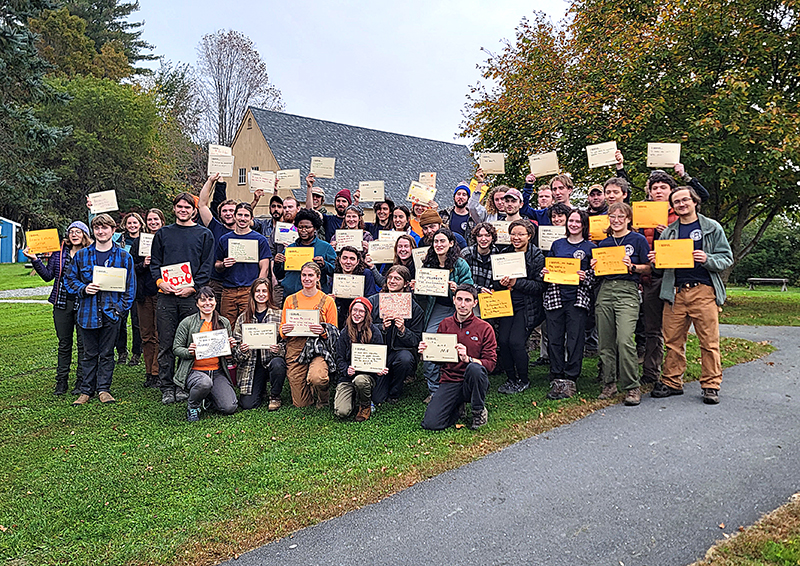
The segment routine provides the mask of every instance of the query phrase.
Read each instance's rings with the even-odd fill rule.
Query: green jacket
[[[459,257],[456,262],[454,269],[450,271],[449,281],[454,281],[457,285],[464,283],[474,284],[472,273],[468,264],[463,258]],[[436,301],[437,297],[424,295],[415,295],[416,299],[425,312],[423,330],[426,328],[432,314]],[[448,289],[448,296],[452,302],[453,297],[453,292]]]
[[[173,377],[173,382],[184,390],[186,380],[192,369],[195,359],[194,355],[189,352],[188,348],[192,341],[192,335],[200,332],[202,325],[202,320],[198,312],[183,319],[176,330],[175,337],[173,343],[173,352],[178,360],[178,365]],[[220,369],[230,381],[230,376],[227,367],[227,357],[219,357]],[[227,318],[220,316],[219,321],[230,337],[232,334],[230,323]]]
[[[721,272],[733,265],[733,254],[723,229],[718,222],[698,213],[698,218],[703,236],[703,250],[707,256],[707,260],[703,267],[709,272],[713,285],[717,305],[722,306],[726,299],[726,290],[721,277]],[[660,293],[660,298],[673,304],[675,299],[675,269],[670,269],[656,271],[663,271],[663,276]],[[669,225],[662,233],[659,239],[663,240],[672,239],[678,239],[680,219]]]

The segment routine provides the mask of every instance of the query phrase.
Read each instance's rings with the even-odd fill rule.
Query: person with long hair
[[[244,312],[237,318],[233,333],[236,344],[233,353],[237,363],[237,379],[240,390],[239,406],[246,410],[262,406],[262,398],[266,390],[266,383],[270,382],[268,411],[275,411],[281,407],[281,395],[287,372],[287,366],[285,358],[285,344],[281,341],[267,349],[253,349],[243,339],[243,324],[274,324],[276,329],[281,323],[281,310],[274,302],[271,282],[270,278],[257,278],[251,286],[249,293],[249,301]]]
[[[132,367],[140,364],[142,351],[142,340],[137,310],[134,306],[130,312],[132,339],[130,360],[128,360],[127,341],[127,332],[128,314],[124,317],[120,326],[120,334],[116,344],[116,349],[118,357],[117,363],[121,365],[128,363]],[[129,212],[122,217],[121,224],[124,230],[121,237],[117,243],[133,256],[135,262],[136,258],[132,253],[133,246],[138,246],[140,235],[145,226],[142,217],[136,212]]]
[[[458,286],[466,283],[473,284],[472,274],[467,263],[460,255],[459,249],[453,232],[446,228],[441,228],[431,236],[432,243],[422,264],[422,268],[444,269],[449,272],[448,294],[444,296],[417,295],[425,314],[425,332],[432,333],[437,332],[440,322],[455,312],[453,294]],[[423,362],[423,371],[430,394],[426,401],[428,401],[438,388],[439,382],[439,365],[433,362]]]
[[[541,272],[545,263],[543,252],[533,243],[535,228],[530,220],[514,220],[509,227],[512,252],[524,253],[527,277],[523,278],[510,278],[506,276],[494,282],[494,290],[510,290],[514,315],[498,319],[497,336],[499,360],[507,376],[507,382],[497,390],[502,393],[511,394],[520,393],[529,388],[530,382],[528,373],[529,361],[526,344],[532,330],[540,324],[544,318],[542,295],[544,288]]]
[[[372,393],[377,377],[386,375],[389,370],[385,367],[378,373],[357,372],[351,364],[351,352],[353,344],[384,344],[383,337],[379,327],[372,322],[372,304],[362,296],[351,301],[348,316],[337,341],[337,362],[340,381],[336,388],[334,399],[334,414],[340,418],[346,418],[356,413],[355,420],[362,423],[371,417]]]
[[[601,374],[604,385],[600,398],[605,399],[617,395],[617,383],[626,393],[625,404],[631,406],[639,405],[641,397],[637,353],[634,334],[639,313],[639,276],[650,273],[651,267],[648,260],[649,246],[644,236],[632,231],[632,208],[621,201],[609,205],[609,223],[608,236],[598,244],[598,248],[615,247],[625,247],[623,262],[628,273],[600,276],[600,286],[596,307],[596,317],[599,337],[600,359],[602,366]],[[591,268],[596,267],[597,259],[591,258]]]
[[[410,279],[414,279],[416,272],[416,265],[413,258],[413,250],[417,247],[415,239],[412,235],[402,235],[395,241],[394,257],[393,266],[403,266],[407,268],[410,274]]]
[[[331,288],[329,278],[333,274],[337,257],[333,247],[327,242],[317,237],[317,231],[323,225],[319,214],[315,211],[304,208],[297,211],[293,222],[297,229],[298,236],[296,242],[285,247],[313,247],[313,260],[320,268],[322,278],[320,282],[322,291],[330,292]],[[285,266],[286,260],[285,253],[278,253],[274,260],[274,273],[277,279],[281,281],[284,291],[284,296],[298,293],[303,287],[300,277],[300,273],[296,271],[286,271]],[[337,197],[337,202],[344,201],[344,197]],[[329,215],[325,218],[337,218]]]
[[[193,339],[193,335],[204,332],[225,330],[232,350],[235,346],[235,341],[231,333],[231,327],[227,318],[219,316],[216,310],[216,300],[214,290],[209,286],[204,286],[195,294],[198,312],[183,319],[176,330],[172,352],[179,361],[173,378],[177,387],[188,392],[187,421],[194,422],[199,420],[204,400],[206,409],[213,409],[225,414],[233,414],[237,407],[236,393],[228,370],[227,357],[223,356],[201,359],[196,359],[196,345]]]
[[[414,240],[416,245],[418,245],[421,234],[414,231],[411,222],[412,217],[410,209],[404,205],[399,205],[394,210],[392,216],[393,229],[396,231],[400,231],[411,236]]]
[[[70,369],[72,360],[73,334],[77,337],[78,361],[76,369],[76,380],[73,394],[79,394],[83,373],[81,361],[83,354],[83,342],[76,316],[78,301],[77,295],[68,292],[64,284],[65,276],[76,253],[80,250],[92,244],[88,226],[79,220],[69,224],[66,237],[61,241],[61,249],[51,254],[46,264],[26,246],[23,250],[23,254],[30,259],[33,267],[39,276],[45,281],[55,281],[48,299],[53,306],[53,319],[58,342],[55,395],[62,395],[67,392]]]
[[[556,400],[569,398],[577,393],[576,382],[581,373],[582,365],[587,315],[593,297],[592,286],[594,279],[589,271],[592,249],[596,247],[589,239],[589,218],[587,213],[574,208],[567,217],[567,237],[553,242],[550,252],[550,257],[561,258],[571,258],[580,260],[580,267],[578,271],[579,285],[563,285],[547,283],[544,298],[544,305],[547,322],[547,328],[551,389],[547,395],[548,399]],[[547,275],[548,271],[545,267],[542,271],[542,276]]]
[[[280,334],[286,341],[287,378],[290,386],[293,403],[296,407],[307,407],[314,403],[316,396],[316,407],[321,410],[329,404],[329,365],[324,353],[316,351],[301,359],[308,341],[317,338],[327,341],[331,337],[323,323],[334,329],[338,328],[336,305],[333,299],[321,291],[320,280],[322,272],[318,264],[314,262],[307,262],[302,267],[300,273],[301,290],[287,297],[284,303],[281,319]],[[319,323],[309,325],[309,330],[315,337],[293,336],[294,324],[287,323],[287,311],[292,309],[313,310],[319,311]]]
[[[340,229],[345,230],[362,230],[362,241],[363,253],[366,254],[369,247],[369,243],[374,239],[371,233],[365,229],[365,224],[363,218],[363,212],[359,206],[353,205],[349,205],[345,210],[343,223]],[[335,231],[330,237],[330,245],[338,252]]]
[[[338,253],[334,274],[359,275],[364,275],[364,296],[370,296],[378,291],[372,270],[367,268],[362,252],[354,247],[350,246],[344,246]],[[344,328],[344,325],[350,305],[354,299],[350,298],[335,297],[335,301],[338,312],[338,324],[339,328]]]
[[[150,271],[151,255],[144,256],[140,254],[141,236],[132,246],[130,252],[134,262],[134,269],[137,280],[137,292],[136,301],[132,310],[137,312],[139,330],[141,334],[142,348],[146,375],[144,386],[156,388],[160,387],[158,360],[158,336],[156,324],[157,299],[158,287]],[[154,234],[165,225],[165,218],[163,212],[157,208],[151,208],[146,215],[146,233]]]
[[[387,360],[388,374],[378,376],[372,394],[373,402],[379,404],[385,401],[396,403],[403,393],[403,386],[406,380],[413,378],[417,364],[417,347],[421,339],[424,319],[424,311],[411,296],[411,315],[409,319],[386,315],[381,312],[381,296],[385,294],[409,292],[409,285],[412,278],[410,271],[404,265],[393,265],[387,272],[385,284],[379,293],[373,295],[368,299],[372,305],[373,322],[381,328],[384,341],[388,348]]]

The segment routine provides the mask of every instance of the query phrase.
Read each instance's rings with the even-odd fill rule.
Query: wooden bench
[[[787,285],[789,280],[785,278],[748,278],[747,281],[749,284],[749,290],[754,290],[754,284],[769,284],[782,285],[781,291],[788,291]]]

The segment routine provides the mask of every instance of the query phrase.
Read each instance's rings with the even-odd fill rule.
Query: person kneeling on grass
[[[206,408],[215,409],[224,414],[233,414],[237,407],[237,398],[228,370],[227,358],[222,356],[203,359],[196,359],[196,345],[193,339],[193,334],[225,329],[232,349],[235,345],[229,321],[225,318],[219,316],[216,310],[216,300],[214,290],[209,286],[204,286],[196,293],[196,302],[199,312],[183,319],[177,328],[173,345],[173,352],[179,362],[173,378],[176,385],[188,392],[187,420],[191,422],[199,421],[201,406],[205,403]]]
[[[455,334],[459,338],[456,347],[459,359],[457,363],[442,363],[440,375],[440,386],[428,405],[422,423],[422,428],[430,430],[442,430],[454,425],[465,410],[465,402],[470,401],[473,415],[471,428],[476,429],[488,423],[488,411],[485,406],[485,399],[489,384],[488,373],[494,370],[497,360],[497,344],[493,328],[486,322],[474,316],[473,310],[477,302],[478,292],[472,284],[461,284],[456,289],[454,299],[456,311],[454,315],[444,319],[439,326],[438,334]],[[427,349],[427,345],[423,340],[418,347],[421,354]]]
[[[382,376],[388,374],[388,368],[384,368],[376,374],[361,372],[357,373],[354,367],[350,363],[352,344],[375,344],[380,345],[384,343],[382,334],[379,327],[372,323],[372,304],[362,296],[352,300],[350,306],[349,313],[338,339],[337,346],[337,364],[341,380],[336,388],[334,399],[334,415],[345,419],[357,411],[355,419],[359,423],[368,420],[371,414],[372,392],[376,382],[376,375]]]

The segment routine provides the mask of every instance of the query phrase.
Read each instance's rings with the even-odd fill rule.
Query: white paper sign
[[[279,170],[276,174],[278,181],[278,189],[287,190],[301,189],[300,169],[290,169],[288,170]]]
[[[295,325],[293,331],[286,334],[289,336],[299,336],[310,337],[317,336],[310,329],[310,325],[314,325],[319,324],[319,310],[294,309],[286,309],[286,323]]]
[[[221,145],[209,144],[208,147],[208,153],[210,157],[212,155],[217,156],[228,156],[232,155],[232,151],[230,147]]]
[[[259,263],[259,246],[257,240],[241,239],[236,239],[232,238],[228,240],[228,257],[235,258],[237,262],[244,263]]]
[[[385,185],[384,181],[361,181],[359,184],[360,202],[377,202],[385,200]]]
[[[378,373],[386,368],[387,350],[387,345],[361,344],[353,343],[351,349],[351,365],[357,372]]]
[[[442,363],[458,363],[458,354],[456,348],[458,341],[458,336],[454,334],[428,333],[422,332],[422,342],[426,343],[426,348],[422,354],[423,361],[428,361]]]
[[[335,231],[336,251],[340,251],[344,246],[352,246],[359,250],[362,250],[363,235],[363,231],[359,229],[355,230],[343,229]]]
[[[378,241],[390,241],[394,244],[398,240],[400,236],[405,235],[405,232],[400,231],[388,230],[379,230],[378,235]]]
[[[229,356],[231,353],[229,338],[227,330],[222,329],[220,330],[196,333],[192,333],[192,340],[195,345],[195,359],[200,360],[223,356]]]
[[[479,164],[484,173],[489,174],[505,174],[505,153],[481,153],[479,157]]]
[[[351,299],[364,296],[365,279],[365,275],[339,274],[334,274],[332,292],[337,298]]]
[[[101,291],[124,292],[126,291],[127,272],[126,268],[104,267],[95,265],[93,268],[93,275],[92,282],[99,285]]]
[[[422,185],[429,187],[436,189],[436,172],[423,172],[425,173],[420,173],[418,181]]]
[[[277,324],[273,323],[246,323],[242,325],[242,342],[248,345],[250,349],[265,349],[277,344],[278,336]]]
[[[151,255],[152,244],[154,236],[154,234],[144,233],[140,233],[139,246],[139,256],[146,257]]]
[[[414,263],[416,272],[419,272],[420,269],[422,269],[422,265],[426,256],[430,246],[423,247],[417,248],[412,249],[412,256]]]
[[[552,248],[552,243],[559,239],[566,238],[566,226],[538,226],[538,240],[540,249],[548,251]]]
[[[183,262],[185,263],[162,266],[161,269],[161,279],[173,286],[174,288],[179,289],[193,286],[194,284],[191,270],[191,266],[189,262]]]
[[[447,269],[421,268],[416,273],[414,294],[448,297],[449,288],[449,279],[450,273]]]
[[[669,168],[680,162],[681,143],[647,143],[647,168]]]
[[[89,194],[88,197],[92,204],[91,205],[90,210],[92,214],[97,214],[119,210],[117,200],[116,194],[114,190],[110,190]]]
[[[495,229],[497,233],[497,244],[506,245],[510,245],[510,237],[509,230],[511,222],[509,221],[494,221],[490,223]]]
[[[234,168],[234,156],[230,155],[209,155],[207,170],[207,174],[210,176],[219,173],[221,177],[232,177]]]
[[[413,203],[420,203],[427,204],[427,203],[435,200],[436,188],[430,187],[418,182],[412,181],[408,191],[407,200]]]
[[[326,178],[333,179],[335,170],[335,158],[313,157],[311,159],[310,172],[319,178]]]
[[[271,171],[258,171],[252,170],[248,172],[248,183],[250,192],[254,193],[259,189],[264,191],[264,194],[270,194],[274,193],[275,187],[276,173]]]
[[[295,226],[291,223],[277,222],[274,233],[274,239],[277,244],[289,245],[295,242],[298,238],[298,234]]]
[[[368,252],[372,261],[374,264],[393,263],[394,261],[394,242],[388,241],[372,240],[374,241],[369,242],[369,247]]]
[[[557,152],[553,151],[547,153],[531,155],[529,158],[530,172],[538,178],[551,175],[557,175],[560,171],[558,161]]]
[[[593,145],[590,145],[586,147],[589,168],[596,168],[604,166],[615,165],[617,162],[615,156],[617,150],[616,141],[612,141]]]
[[[506,276],[510,278],[527,278],[527,269],[525,261],[525,252],[510,252],[512,253],[496,254],[491,256],[493,279],[498,280]]]

